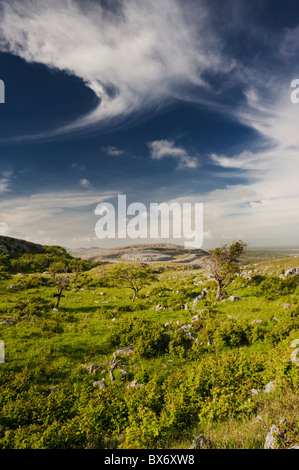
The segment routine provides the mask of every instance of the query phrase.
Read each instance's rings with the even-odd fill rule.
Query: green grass
[[[206,448],[262,448],[271,423],[285,416],[289,421],[279,445],[283,448],[299,441],[296,407],[298,403],[299,367],[290,361],[292,339],[299,338],[298,312],[299,288],[295,285],[285,294],[278,292],[269,297],[269,291],[262,293],[258,283],[238,277],[228,287],[223,301],[215,302],[215,287],[212,281],[207,282],[202,270],[164,263],[157,281],[141,290],[134,304],[131,291],[108,281],[110,265],[95,268],[79,276],[78,284],[65,289],[58,312],[53,312],[55,287],[48,285],[31,288],[7,289],[12,284],[26,283],[32,275],[15,276],[0,282],[1,305],[0,312],[0,337],[5,343],[6,363],[0,365],[1,406],[0,417],[0,448],[187,448],[198,434],[204,433],[207,439]],[[257,262],[247,268],[265,276],[270,271],[274,277],[281,269],[298,266],[295,258]],[[126,345],[127,337],[136,350],[133,356],[124,358],[114,372],[115,382],[111,383],[108,363],[117,347]],[[20,301],[32,299],[36,296],[51,303],[45,313],[33,312],[23,320],[18,312]],[[194,325],[194,339],[189,340],[176,323],[190,323],[193,316],[199,313],[204,319]],[[277,379],[277,388],[272,394],[251,395],[251,388],[263,389],[268,382]],[[202,279],[209,289],[206,300],[199,302],[193,310],[193,300],[205,286],[198,283]],[[92,385],[104,377],[107,389],[99,390]],[[89,375],[85,368],[91,364],[100,366],[96,373]],[[143,386],[135,389],[128,387],[133,379]],[[241,299],[233,303],[228,300],[231,294]],[[165,309],[155,311],[156,304],[161,304]],[[165,346],[165,334],[169,335],[170,343]],[[256,319],[263,320],[258,325],[250,323]],[[125,369],[127,374],[122,376],[120,369]],[[283,307],[287,303],[292,304],[290,309]],[[1,323],[8,318],[12,324]],[[165,322],[173,324],[164,328]]]

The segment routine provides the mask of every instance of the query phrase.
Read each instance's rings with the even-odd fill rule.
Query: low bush
[[[216,330],[214,334],[214,339],[217,345],[218,346],[222,346],[235,347],[242,346],[250,344],[251,336],[251,329],[246,321],[232,319],[228,319],[227,321],[221,323]]]
[[[299,276],[289,276],[283,279],[282,279],[277,276],[272,276],[267,278],[260,283],[257,291],[258,295],[262,296],[270,300],[276,299],[278,297],[289,294],[293,294],[297,288],[299,284]]]
[[[164,332],[164,327],[153,322],[135,316],[132,317],[121,319],[114,324],[111,331],[110,340],[113,345],[117,347],[124,347],[130,344],[134,345],[134,355],[138,357],[150,358],[163,353],[166,351],[168,344],[168,339]]]

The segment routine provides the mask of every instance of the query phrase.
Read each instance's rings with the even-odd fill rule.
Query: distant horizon
[[[139,242],[135,240],[130,243],[125,243],[125,241],[121,244],[116,244],[112,246],[104,246],[98,245],[82,246],[70,247],[66,245],[59,243],[53,244],[51,245],[38,243],[30,239],[23,239],[0,234],[0,237],[14,238],[18,240],[41,245],[49,246],[53,246],[57,245],[67,250],[81,250],[101,249],[108,250],[119,249],[136,246],[165,245],[178,246],[185,249],[188,251],[193,250],[197,250],[198,248],[184,248],[184,244],[182,243],[166,241],[145,241]],[[275,250],[290,250],[299,251],[299,245],[279,245],[255,246],[250,244],[246,247],[245,251],[252,250],[266,250],[270,251]],[[200,249],[204,251],[215,248],[222,245],[226,243],[231,243],[235,240],[231,240],[231,242],[224,242],[215,246],[211,246],[204,248],[203,245]]]

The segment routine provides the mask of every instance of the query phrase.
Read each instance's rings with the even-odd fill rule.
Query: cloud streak
[[[19,238],[27,238],[40,243],[56,243],[58,240],[69,247],[75,233],[77,240],[81,237],[94,237],[94,229],[95,221],[94,210],[97,204],[111,198],[115,197],[116,191],[102,192],[87,188],[83,191],[68,190],[62,191],[50,191],[43,193],[37,193],[25,198],[18,196],[11,196],[8,200],[0,199],[0,233]]]
[[[122,3],[114,10],[102,7],[100,2],[78,2],[71,0],[62,4],[60,1],[41,2],[37,0],[2,1],[2,13],[0,23],[0,49],[17,55],[29,62],[37,62],[79,77],[98,96],[98,105],[91,112],[61,129],[52,132],[57,133],[80,129],[129,115],[145,109],[159,106],[171,99],[181,99],[186,97],[186,87],[194,85],[206,88],[208,84],[203,77],[205,72],[222,70],[231,65],[224,63],[220,53],[220,43],[207,27],[208,20],[204,0],[193,4],[192,16],[178,0],[148,1],[130,0]]]

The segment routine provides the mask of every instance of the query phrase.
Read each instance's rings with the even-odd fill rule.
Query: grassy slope
[[[298,385],[298,367],[290,362],[290,341],[299,337],[297,308],[299,297],[298,289],[287,295],[276,295],[271,300],[257,295],[256,286],[240,278],[230,285],[225,296],[234,295],[240,297],[239,301],[213,303],[214,287],[210,282],[208,300],[199,303],[196,310],[192,310],[193,299],[202,289],[203,285],[197,283],[199,279],[205,279],[200,270],[182,269],[182,266],[169,266],[159,276],[159,282],[144,288],[135,304],[131,303],[131,292],[120,287],[102,287],[102,268],[96,268],[79,278],[79,285],[69,288],[62,299],[60,312],[49,311],[46,315],[31,315],[30,319],[16,319],[16,306],[19,301],[28,300],[37,295],[48,300],[55,291],[53,287],[44,286],[33,288],[8,289],[9,285],[23,282],[31,276],[16,276],[8,281],[1,281],[1,312],[0,337],[5,343],[6,363],[0,365],[0,371],[3,375],[2,390],[21,389],[21,395],[15,395],[16,402],[31,389],[45,397],[52,396],[51,385],[64,393],[65,387],[85,387],[92,398],[97,399],[107,392],[93,388],[93,382],[104,377],[109,390],[114,388],[120,396],[132,394],[132,403],[128,397],[126,402],[129,412],[125,420],[113,425],[107,425],[103,442],[94,445],[111,447],[188,448],[195,436],[204,433],[208,440],[206,448],[262,448],[271,424],[284,416],[288,421],[281,447],[299,442],[297,406],[299,402]],[[85,367],[91,364],[105,364],[116,348],[111,333],[115,324],[134,316],[136,324],[143,319],[162,325],[166,322],[173,322],[172,326],[164,331],[173,338],[176,333],[176,322],[190,323],[192,316],[202,309],[207,323],[197,326],[195,333],[199,339],[196,347],[184,350],[180,342],[168,352],[147,357],[138,356],[123,360],[121,365],[129,374],[123,377],[116,368],[116,385],[111,385],[107,367],[103,366],[94,374],[87,374]],[[43,425],[33,415],[27,420],[14,418],[23,407],[10,410],[11,404],[3,398],[4,410],[0,424],[0,447],[57,447],[65,445],[44,437],[38,439],[35,426],[44,433]],[[235,341],[221,343],[226,334],[221,325],[234,329],[234,319],[229,320],[229,314],[249,326],[255,318],[263,321],[255,327],[250,326],[250,342],[242,342],[238,337]],[[260,273],[279,273],[281,269],[299,266],[295,257],[256,263],[248,268]],[[272,379],[278,379],[277,389],[271,395],[261,393],[253,398],[250,393],[251,388],[262,389]],[[140,390],[128,391],[127,386],[133,379],[145,384],[147,398],[141,396]],[[216,330],[221,333],[210,346],[207,342]],[[194,384],[204,374],[205,366],[208,376],[199,384]],[[148,397],[158,391],[161,397],[151,401]],[[166,306],[164,310],[155,311],[157,303]],[[196,405],[196,416],[190,417],[193,412],[192,399]],[[197,403],[200,386],[203,390],[201,400]],[[1,324],[7,318],[12,320],[13,324]],[[80,446],[75,439],[69,446]],[[133,402],[140,407],[135,414]],[[290,310],[283,307],[287,303],[292,305]],[[118,412],[113,417],[114,422],[118,420]],[[180,307],[188,304],[189,311]],[[51,415],[48,422],[54,426]]]

